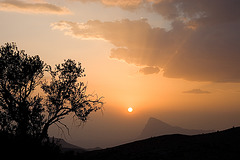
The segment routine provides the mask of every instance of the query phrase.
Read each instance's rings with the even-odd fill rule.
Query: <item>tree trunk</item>
[[[48,129],[50,125],[49,123],[46,123],[44,126],[40,135],[40,141],[42,141],[47,138],[48,138]]]
[[[29,124],[30,126],[29,121],[29,114],[28,107],[25,103],[21,103],[23,104],[20,104],[17,117],[18,117],[16,121],[17,121],[18,125],[17,131],[17,135],[24,138],[25,137],[30,136],[28,135],[29,133],[29,126],[30,128]]]

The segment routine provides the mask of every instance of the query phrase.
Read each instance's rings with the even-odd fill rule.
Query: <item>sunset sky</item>
[[[61,63],[66,59],[70,58],[82,63],[87,76],[81,80],[88,84],[88,93],[96,93],[104,98],[105,103],[103,112],[92,113],[88,122],[79,128],[74,127],[70,118],[65,121],[71,126],[71,136],[65,135],[68,141],[83,147],[106,147],[118,144],[136,138],[140,133],[149,117],[154,117],[171,124],[187,128],[220,130],[234,126],[240,125],[240,0],[235,0],[0,0],[0,44],[2,45],[7,42],[16,42],[19,49],[24,49],[28,55],[39,55],[44,62],[51,65]],[[57,137],[61,137],[61,132],[53,127],[50,133]],[[133,112],[128,112],[129,107],[133,107]]]

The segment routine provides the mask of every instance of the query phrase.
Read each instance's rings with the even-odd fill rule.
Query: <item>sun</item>
[[[130,106],[128,109],[128,113],[129,111],[131,113],[133,110],[132,106],[131,108]]]

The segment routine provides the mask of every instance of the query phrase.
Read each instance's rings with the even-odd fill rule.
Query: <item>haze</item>
[[[70,58],[82,63],[87,75],[82,81],[88,82],[88,92],[104,96],[105,103],[103,112],[92,113],[88,122],[80,127],[75,127],[70,117],[65,122],[70,125],[70,136],[66,133],[65,137],[69,142],[86,148],[95,147],[109,147],[133,140],[139,135],[149,117],[154,117],[171,124],[191,129],[209,129],[220,130],[240,125],[240,19],[239,0],[234,0],[134,0],[0,0],[0,17],[1,23],[0,36],[0,44],[2,45],[7,42],[16,42],[19,48],[25,50],[27,54],[40,56],[42,60],[51,65],[63,62],[64,59]],[[58,129],[53,127],[49,135],[57,137],[64,137]],[[128,112],[129,107],[133,107],[133,113]]]

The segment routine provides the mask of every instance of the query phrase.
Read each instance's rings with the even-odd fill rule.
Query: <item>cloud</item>
[[[239,12],[238,6],[240,3],[238,0],[210,0],[212,1],[206,0],[190,0],[192,1],[186,0],[159,0],[152,4],[152,7],[154,11],[162,15],[167,18],[172,19],[181,18],[186,21],[193,20],[197,20],[200,24],[200,22],[205,23],[209,23],[224,22],[239,19],[239,15],[240,11]]]
[[[148,10],[150,10],[158,13],[169,19],[182,18],[186,20],[190,18],[191,19],[197,19],[202,16],[207,17],[210,13],[212,17],[222,17],[220,18],[223,19],[231,19],[235,17],[236,18],[235,14],[240,12],[238,8],[238,6],[240,2],[237,0],[210,0],[212,1],[206,0],[71,0],[73,1],[77,1],[85,3],[90,2],[97,2],[107,6],[117,6],[123,9],[130,9],[145,8]],[[228,13],[226,15],[226,9]],[[219,20],[219,18],[218,19],[215,20]]]
[[[143,2],[142,0],[73,0],[75,1],[79,1],[84,3],[89,2],[99,2],[103,4],[103,5],[110,6],[117,6],[124,9],[135,9],[139,7]]]
[[[240,40],[240,32],[238,32],[240,25],[240,11],[237,6],[240,5],[240,1],[232,0],[214,0],[210,1],[206,0],[196,1],[181,0],[177,1],[172,1],[164,0],[153,5],[153,6],[157,12],[167,18],[173,20],[173,22],[180,21],[184,24],[185,28],[192,29],[192,33],[188,36],[186,40],[177,51],[178,54],[176,54],[166,67],[164,74],[166,77],[177,78],[182,78],[190,80],[224,82],[240,82],[240,62],[239,64],[240,56],[240,46],[238,45]],[[170,8],[165,11],[160,8]]]
[[[125,60],[126,62],[138,65],[153,66],[163,67],[164,63],[168,60],[173,48],[172,45],[175,45],[179,38],[175,37],[175,39],[167,36],[168,33],[163,29],[159,28],[152,28],[148,23],[146,19],[135,20],[133,21],[126,19],[123,20],[110,22],[103,22],[96,20],[91,20],[85,23],[79,23],[67,21],[62,21],[51,24],[52,29],[64,31],[66,35],[71,35],[71,36],[83,39],[103,39],[111,43],[117,47],[112,49],[110,57],[112,58]]]
[[[212,92],[202,90],[200,89],[191,89],[193,90],[183,91],[183,93],[197,94],[209,94]]]
[[[155,74],[159,73],[160,69],[157,67],[143,67],[145,68],[141,68],[139,71],[139,72],[144,74],[147,75],[151,74]]]
[[[44,1],[42,1],[36,0],[29,3],[29,1],[11,0],[6,0],[1,2],[0,3],[0,11],[14,12],[27,13],[44,14],[69,14],[71,13],[68,9],[64,7],[60,7],[52,4],[47,3]]]
[[[239,30],[240,26],[240,11],[238,8],[240,1],[234,0],[222,1],[224,0],[202,0],[196,1],[182,0],[176,1],[170,0],[152,1],[153,8],[155,11],[172,21],[172,29],[167,31],[159,27],[153,27],[148,23],[147,19],[133,20],[125,19],[117,21],[102,22],[97,20],[89,21],[85,23],[80,23],[65,21],[56,22],[51,25],[53,29],[62,30],[68,35],[83,39],[103,39],[111,43],[116,47],[111,50],[110,57],[116,59],[123,60],[130,64],[134,64],[138,66],[142,66],[157,67],[162,70],[165,77],[186,79],[192,81],[232,82],[240,82],[240,34]],[[164,11],[165,6],[166,10]]]

